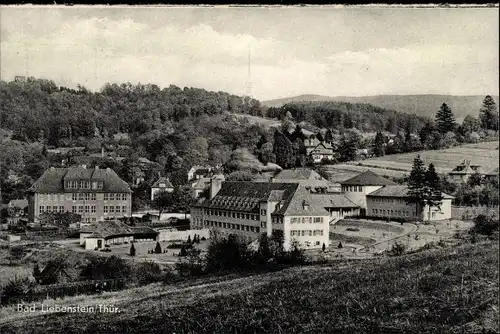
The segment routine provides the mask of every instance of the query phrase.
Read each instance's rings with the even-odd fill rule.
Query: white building
[[[157,193],[162,192],[173,192],[174,188],[169,179],[164,177],[161,177],[152,185],[151,190],[151,200],[155,200],[154,199]]]
[[[331,220],[348,215],[359,213],[359,207],[354,203],[341,194],[312,193],[299,183],[255,182],[212,182],[210,189],[210,199],[191,208],[191,214],[193,228],[207,228],[217,230],[223,235],[236,234],[249,243],[257,240],[262,233],[270,236],[277,233],[283,233],[284,246],[287,250],[295,240],[299,243],[301,248],[321,248],[323,244],[328,247],[329,239],[329,224]]]
[[[435,221],[451,219],[451,207],[453,197],[447,194],[443,193],[443,199],[440,207],[431,207],[429,212],[429,207],[425,206],[419,213],[416,204],[407,204],[408,192],[408,187],[403,185],[396,185],[394,186],[385,186],[373,192],[366,195],[367,211],[367,215],[372,217],[395,218],[415,219],[419,221],[428,220]]]

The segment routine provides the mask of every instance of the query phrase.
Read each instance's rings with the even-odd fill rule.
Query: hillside
[[[420,116],[434,117],[436,112],[442,103],[446,103],[452,110],[458,119],[464,118],[468,113],[477,116],[483,100],[485,96],[480,95],[470,96],[434,95],[382,95],[374,96],[352,97],[341,96],[335,97],[331,97],[319,95],[300,95],[293,97],[271,100],[260,102],[264,105],[270,107],[279,107],[287,103],[303,101],[340,101],[354,103],[364,103],[371,104],[378,107],[397,111],[405,113],[414,113]],[[492,96],[497,104],[499,100],[498,96]]]
[[[238,277],[218,282],[208,279],[171,286],[154,285],[98,296],[69,298],[56,303],[61,306],[112,304],[120,308],[120,313],[71,313],[49,314],[34,313],[24,314],[15,311],[15,307],[0,309],[0,333],[45,333],[54,331],[68,333],[130,333],[134,332],[157,333],[196,333],[205,332],[262,333],[320,332],[355,333],[381,332],[386,333],[473,333],[498,331],[498,251],[497,243],[487,242],[424,252],[397,258],[381,258],[342,265],[301,267],[250,277]]]

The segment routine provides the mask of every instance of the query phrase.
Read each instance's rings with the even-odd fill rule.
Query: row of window
[[[406,199],[402,198],[392,198],[378,197],[374,197],[371,199],[375,202],[382,203],[403,204],[406,204]]]
[[[120,213],[120,206],[104,206],[103,208],[103,212],[106,213]],[[125,213],[127,212],[127,208],[126,206],[122,206],[121,209],[121,213]]]
[[[65,195],[69,196],[66,199],[70,199],[69,195],[73,201],[80,200],[93,200],[93,201],[97,200],[97,193],[73,193],[71,194],[40,194],[39,196],[40,200],[57,201],[62,201],[66,200]],[[126,193],[104,193],[104,200],[127,200],[128,197]]]
[[[361,186],[342,186],[341,189],[344,192],[361,192],[363,191],[363,187]]]
[[[103,187],[103,181],[93,181],[77,180],[73,180],[71,181],[66,181],[66,188],[69,189],[102,189]]]
[[[324,231],[322,230],[291,230],[290,233],[291,236],[323,236]]]
[[[65,212],[64,206],[45,206],[41,205],[40,207],[39,205],[39,212],[40,214],[46,212],[54,212],[52,213],[61,212]]]
[[[80,200],[84,200],[88,201],[90,200],[95,201],[96,199],[96,193],[73,193],[72,195],[72,199],[73,201]]]
[[[92,222],[96,222],[97,220],[97,218],[93,217],[92,218],[88,217],[84,218],[82,218],[82,222],[86,222],[87,223]]]
[[[104,196],[104,200],[127,200],[127,194],[125,193],[119,194],[118,192],[117,194],[111,193],[105,193]]]
[[[386,215],[396,217],[396,216],[403,217],[408,217],[410,216],[410,212],[405,210],[395,210],[377,209],[372,209],[372,213],[375,215]]]
[[[207,210],[207,214],[209,215],[225,217],[235,218],[251,220],[258,220],[258,216],[256,214],[252,214],[236,212],[232,212],[216,210]]]
[[[261,228],[252,226],[236,224],[231,223],[227,223],[212,221],[205,221],[206,226],[223,228],[243,231],[260,233],[260,229]]]
[[[323,217],[294,217],[290,219],[291,224],[306,223],[323,223]]]
[[[96,211],[96,207],[95,205],[89,206],[84,206],[81,205],[77,206],[72,206],[72,212],[75,213],[80,213],[80,214],[85,212],[86,213],[90,213],[88,212],[95,213]]]

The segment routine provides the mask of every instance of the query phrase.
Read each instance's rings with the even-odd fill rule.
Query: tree
[[[156,192],[153,203],[155,208],[159,211],[159,216],[162,213],[173,209],[175,202],[175,198],[173,193],[168,192],[164,191],[161,191],[157,193]]]
[[[192,244],[191,236],[189,235],[188,234],[187,243],[188,244]]]
[[[187,256],[187,251],[185,247],[183,245],[180,250],[179,256],[183,257],[186,256]]]
[[[129,253],[132,257],[136,255],[136,250],[134,244],[135,243],[132,243],[130,249]]]
[[[331,144],[333,141],[333,134],[331,130],[329,129],[328,129],[325,134],[324,139],[324,141]]]
[[[415,204],[416,206],[417,213],[421,213],[423,209],[425,204],[426,194],[425,184],[426,180],[426,172],[424,164],[419,155],[417,155],[414,159],[408,182],[408,191],[407,204]]]
[[[384,141],[384,137],[382,133],[381,132],[377,132],[377,133],[374,140],[374,152],[375,156],[379,157],[385,155]]]
[[[157,254],[161,254],[162,252],[162,250],[159,242],[157,240],[157,243],[155,247],[154,253]]]
[[[476,172],[470,176],[467,181],[467,184],[471,187],[480,186],[483,180],[481,176],[482,175],[477,172]]]
[[[425,183],[424,181],[425,188],[425,203],[428,207],[428,219],[430,222],[431,216],[431,207],[437,207],[440,211],[440,207],[443,199],[441,187],[441,182],[433,164],[430,163],[426,172],[425,173]]]
[[[322,251],[325,252],[326,246],[324,242],[322,246]]]
[[[460,127],[459,128],[459,132],[464,136],[468,135],[467,134],[480,131],[481,125],[481,121],[468,114],[469,115],[466,115]]]
[[[443,134],[444,134],[449,131],[454,131],[456,127],[456,123],[455,118],[452,111],[451,110],[446,104],[447,103],[443,103],[440,108],[436,114],[436,126],[439,132]]]
[[[339,242],[338,247],[339,249],[343,248],[342,242]]]
[[[357,135],[351,134],[344,134],[341,138],[338,150],[339,150],[339,160],[342,162],[351,161],[355,160],[356,156],[356,151],[358,147],[359,139]]]
[[[498,131],[498,110],[494,100],[489,94],[484,98],[480,112],[480,118],[481,124],[483,129],[488,130],[493,130]]]
[[[38,264],[39,263],[35,263],[33,272],[33,276],[35,279],[38,284],[39,282],[41,277],[41,273],[40,268]]]

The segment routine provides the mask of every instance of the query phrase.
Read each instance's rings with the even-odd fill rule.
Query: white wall
[[[164,230],[160,230],[158,231],[159,233],[157,237],[157,241],[162,241],[183,240],[187,240],[188,236],[190,236],[192,240],[195,234],[200,236],[200,238],[202,237],[209,238],[209,229],[199,229],[197,230],[176,231]]]
[[[428,220],[428,205],[423,210],[422,216],[416,211],[416,204],[406,204],[406,200],[403,198],[384,198],[381,202],[379,197],[367,197],[367,215],[371,216],[389,218],[406,218],[420,220]],[[451,199],[445,199],[442,203],[440,212],[437,208],[431,208],[431,220],[433,221],[451,219]],[[432,213],[432,212],[434,212],[434,217]],[[404,214],[408,212],[408,215]],[[392,210],[392,213],[389,211]]]
[[[286,216],[284,220],[284,248],[289,250],[294,240],[298,241],[300,243],[300,247],[304,249],[315,249],[322,248],[323,242],[327,248],[329,244],[329,223],[330,219],[329,216],[321,216],[323,223],[314,223],[314,218],[319,217],[305,217],[307,218],[311,218],[311,223],[302,223],[302,217],[290,217]],[[307,235],[309,230],[313,231],[316,230],[323,230],[323,235],[314,236],[313,232],[311,236]],[[291,235],[291,230],[296,231],[306,231],[304,236]],[[299,218],[301,223],[291,223],[292,218]],[[306,242],[310,243],[309,247],[306,246]]]

